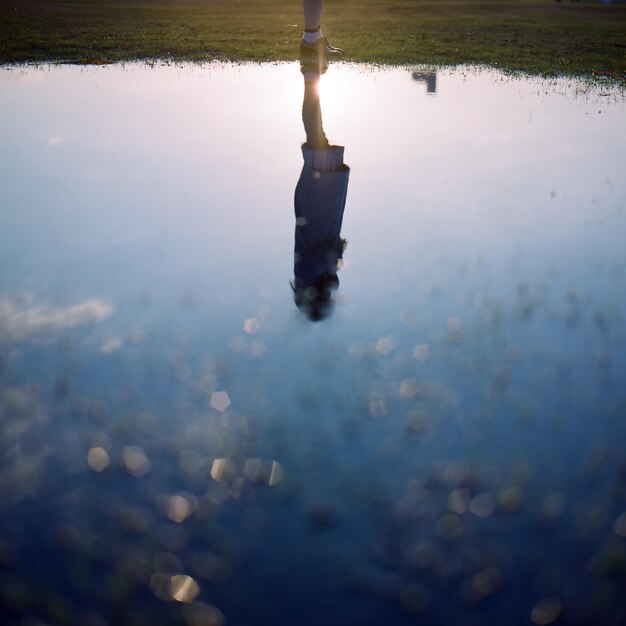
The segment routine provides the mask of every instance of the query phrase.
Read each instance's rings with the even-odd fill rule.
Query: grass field
[[[486,64],[508,70],[542,74],[603,75],[626,81],[626,1],[605,5],[599,0],[579,2],[542,0],[326,0],[322,25],[332,41],[346,49],[346,60],[390,64],[450,64],[467,63]],[[97,63],[139,59],[202,60],[295,60],[302,27],[301,1],[295,0],[0,0],[0,62],[66,61],[80,63]]]

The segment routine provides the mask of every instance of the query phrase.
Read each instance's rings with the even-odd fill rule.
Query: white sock
[[[308,43],[314,43],[320,39],[321,35],[321,31],[319,28],[317,31],[310,33],[312,32],[304,32],[303,35],[303,40]]]

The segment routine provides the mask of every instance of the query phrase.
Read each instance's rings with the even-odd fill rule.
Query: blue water
[[[329,317],[313,323],[293,303],[294,189],[303,165],[302,76],[297,65],[130,66],[5,68],[0,73],[0,432],[0,619],[7,624],[365,625],[370,624],[623,624],[626,618],[622,589],[626,575],[626,298],[626,163],[624,93],[615,87],[499,75],[465,68],[435,72],[334,65],[320,78],[318,98],[328,141],[343,146],[350,175],[341,235],[348,240]]]

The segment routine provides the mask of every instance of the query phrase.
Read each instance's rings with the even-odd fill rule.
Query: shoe
[[[301,60],[307,60],[313,58],[336,58],[343,55],[343,49],[332,46],[325,37],[322,37],[315,42],[311,43],[301,40],[300,45],[300,52]]]
[[[336,54],[343,55],[345,51],[341,48],[333,46],[328,42],[327,38],[324,37],[323,39],[325,43],[326,47],[326,49],[330,51],[332,54]]]

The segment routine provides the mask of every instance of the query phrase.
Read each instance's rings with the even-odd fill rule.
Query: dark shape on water
[[[294,261],[294,279],[292,286],[296,305],[313,321],[318,321],[328,316],[333,310],[332,291],[338,288],[339,280],[337,275],[338,265],[346,246],[346,240],[341,238],[341,230],[349,177],[349,167],[343,162],[344,146],[330,145],[323,128],[318,86],[323,68],[303,63],[301,68],[304,78],[304,96],[302,114],[307,140],[302,149],[304,164],[295,192],[294,203],[296,219]]]
[[[417,82],[426,84],[427,92],[429,94],[436,94],[437,74],[434,72],[425,72],[413,71],[412,76],[413,80]]]

